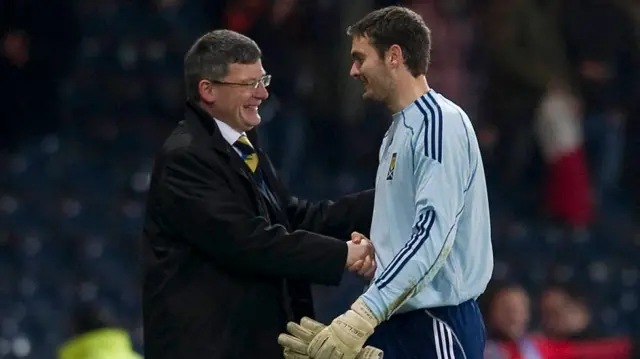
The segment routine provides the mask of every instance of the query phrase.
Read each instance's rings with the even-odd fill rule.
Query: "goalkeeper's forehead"
[[[368,36],[365,35],[361,36],[352,36],[352,42],[351,53],[352,57],[367,56],[375,53],[375,49],[372,45]]]

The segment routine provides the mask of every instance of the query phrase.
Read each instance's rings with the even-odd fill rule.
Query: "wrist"
[[[345,268],[347,268],[355,263],[356,260],[353,251],[353,245],[351,241],[349,241],[345,243],[347,248],[347,254],[345,260]]]
[[[375,283],[371,283],[371,284],[365,292],[360,297],[362,300],[373,314],[379,324],[380,323],[387,319],[389,311],[385,303],[386,303],[382,294]]]
[[[374,328],[380,323],[380,321],[371,308],[366,303],[364,299],[360,297],[353,303],[350,309],[356,313],[360,316],[369,324]]]

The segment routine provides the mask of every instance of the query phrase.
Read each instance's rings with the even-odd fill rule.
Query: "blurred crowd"
[[[511,282],[494,282],[480,300],[488,332],[488,342],[485,352],[485,359],[534,358],[578,358],[583,359],[594,358],[623,359],[636,357],[632,342],[623,337],[602,338],[593,319],[593,313],[586,295],[583,290],[573,285],[564,283],[553,283],[544,288],[539,298],[530,298],[529,294],[521,285]],[[537,318],[537,331],[532,322],[532,317]]]
[[[263,104],[260,131],[274,164],[294,194],[312,199],[329,198],[373,185],[379,143],[388,125],[389,114],[378,104],[361,102],[359,86],[348,78],[350,40],[344,33],[347,24],[373,8],[400,3],[420,12],[432,30],[433,52],[428,76],[430,85],[462,106],[470,115],[481,142],[489,185],[496,256],[495,284],[482,299],[489,331],[501,358],[582,358],[555,344],[610,336],[624,339],[588,351],[610,350],[629,358],[629,338],[640,333],[640,313],[637,308],[640,280],[637,258],[640,253],[640,95],[640,3],[632,0],[360,0],[356,1],[324,0],[60,0],[56,1],[4,0],[0,2],[0,100],[2,104],[0,167],[0,322],[0,357],[50,358],[73,335],[114,327],[129,331],[134,348],[141,352],[137,244],[152,154],[180,117],[184,104],[182,62],[185,51],[203,32],[222,27],[242,32],[256,40],[263,50],[265,69],[273,76],[269,100]],[[358,279],[347,276],[341,288],[317,288],[319,318],[325,320],[342,311],[362,288]],[[77,308],[89,305],[113,318],[79,331],[71,318],[82,321]],[[565,286],[567,282],[581,284],[581,291]],[[616,359],[607,352],[595,357]]]

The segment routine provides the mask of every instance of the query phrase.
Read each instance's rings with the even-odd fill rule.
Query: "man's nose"
[[[269,93],[267,89],[263,84],[259,84],[257,88],[255,93],[255,97],[260,99],[263,100],[267,99],[269,97]]]
[[[358,78],[360,74],[360,72],[355,63],[353,63],[350,70],[350,76],[354,78]]]

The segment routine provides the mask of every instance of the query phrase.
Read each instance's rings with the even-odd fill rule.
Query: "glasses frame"
[[[273,75],[267,74],[256,80],[249,82],[242,83],[234,82],[229,82],[207,79],[212,83],[222,85],[248,87],[253,89],[257,89],[261,83],[266,89],[269,86]]]

